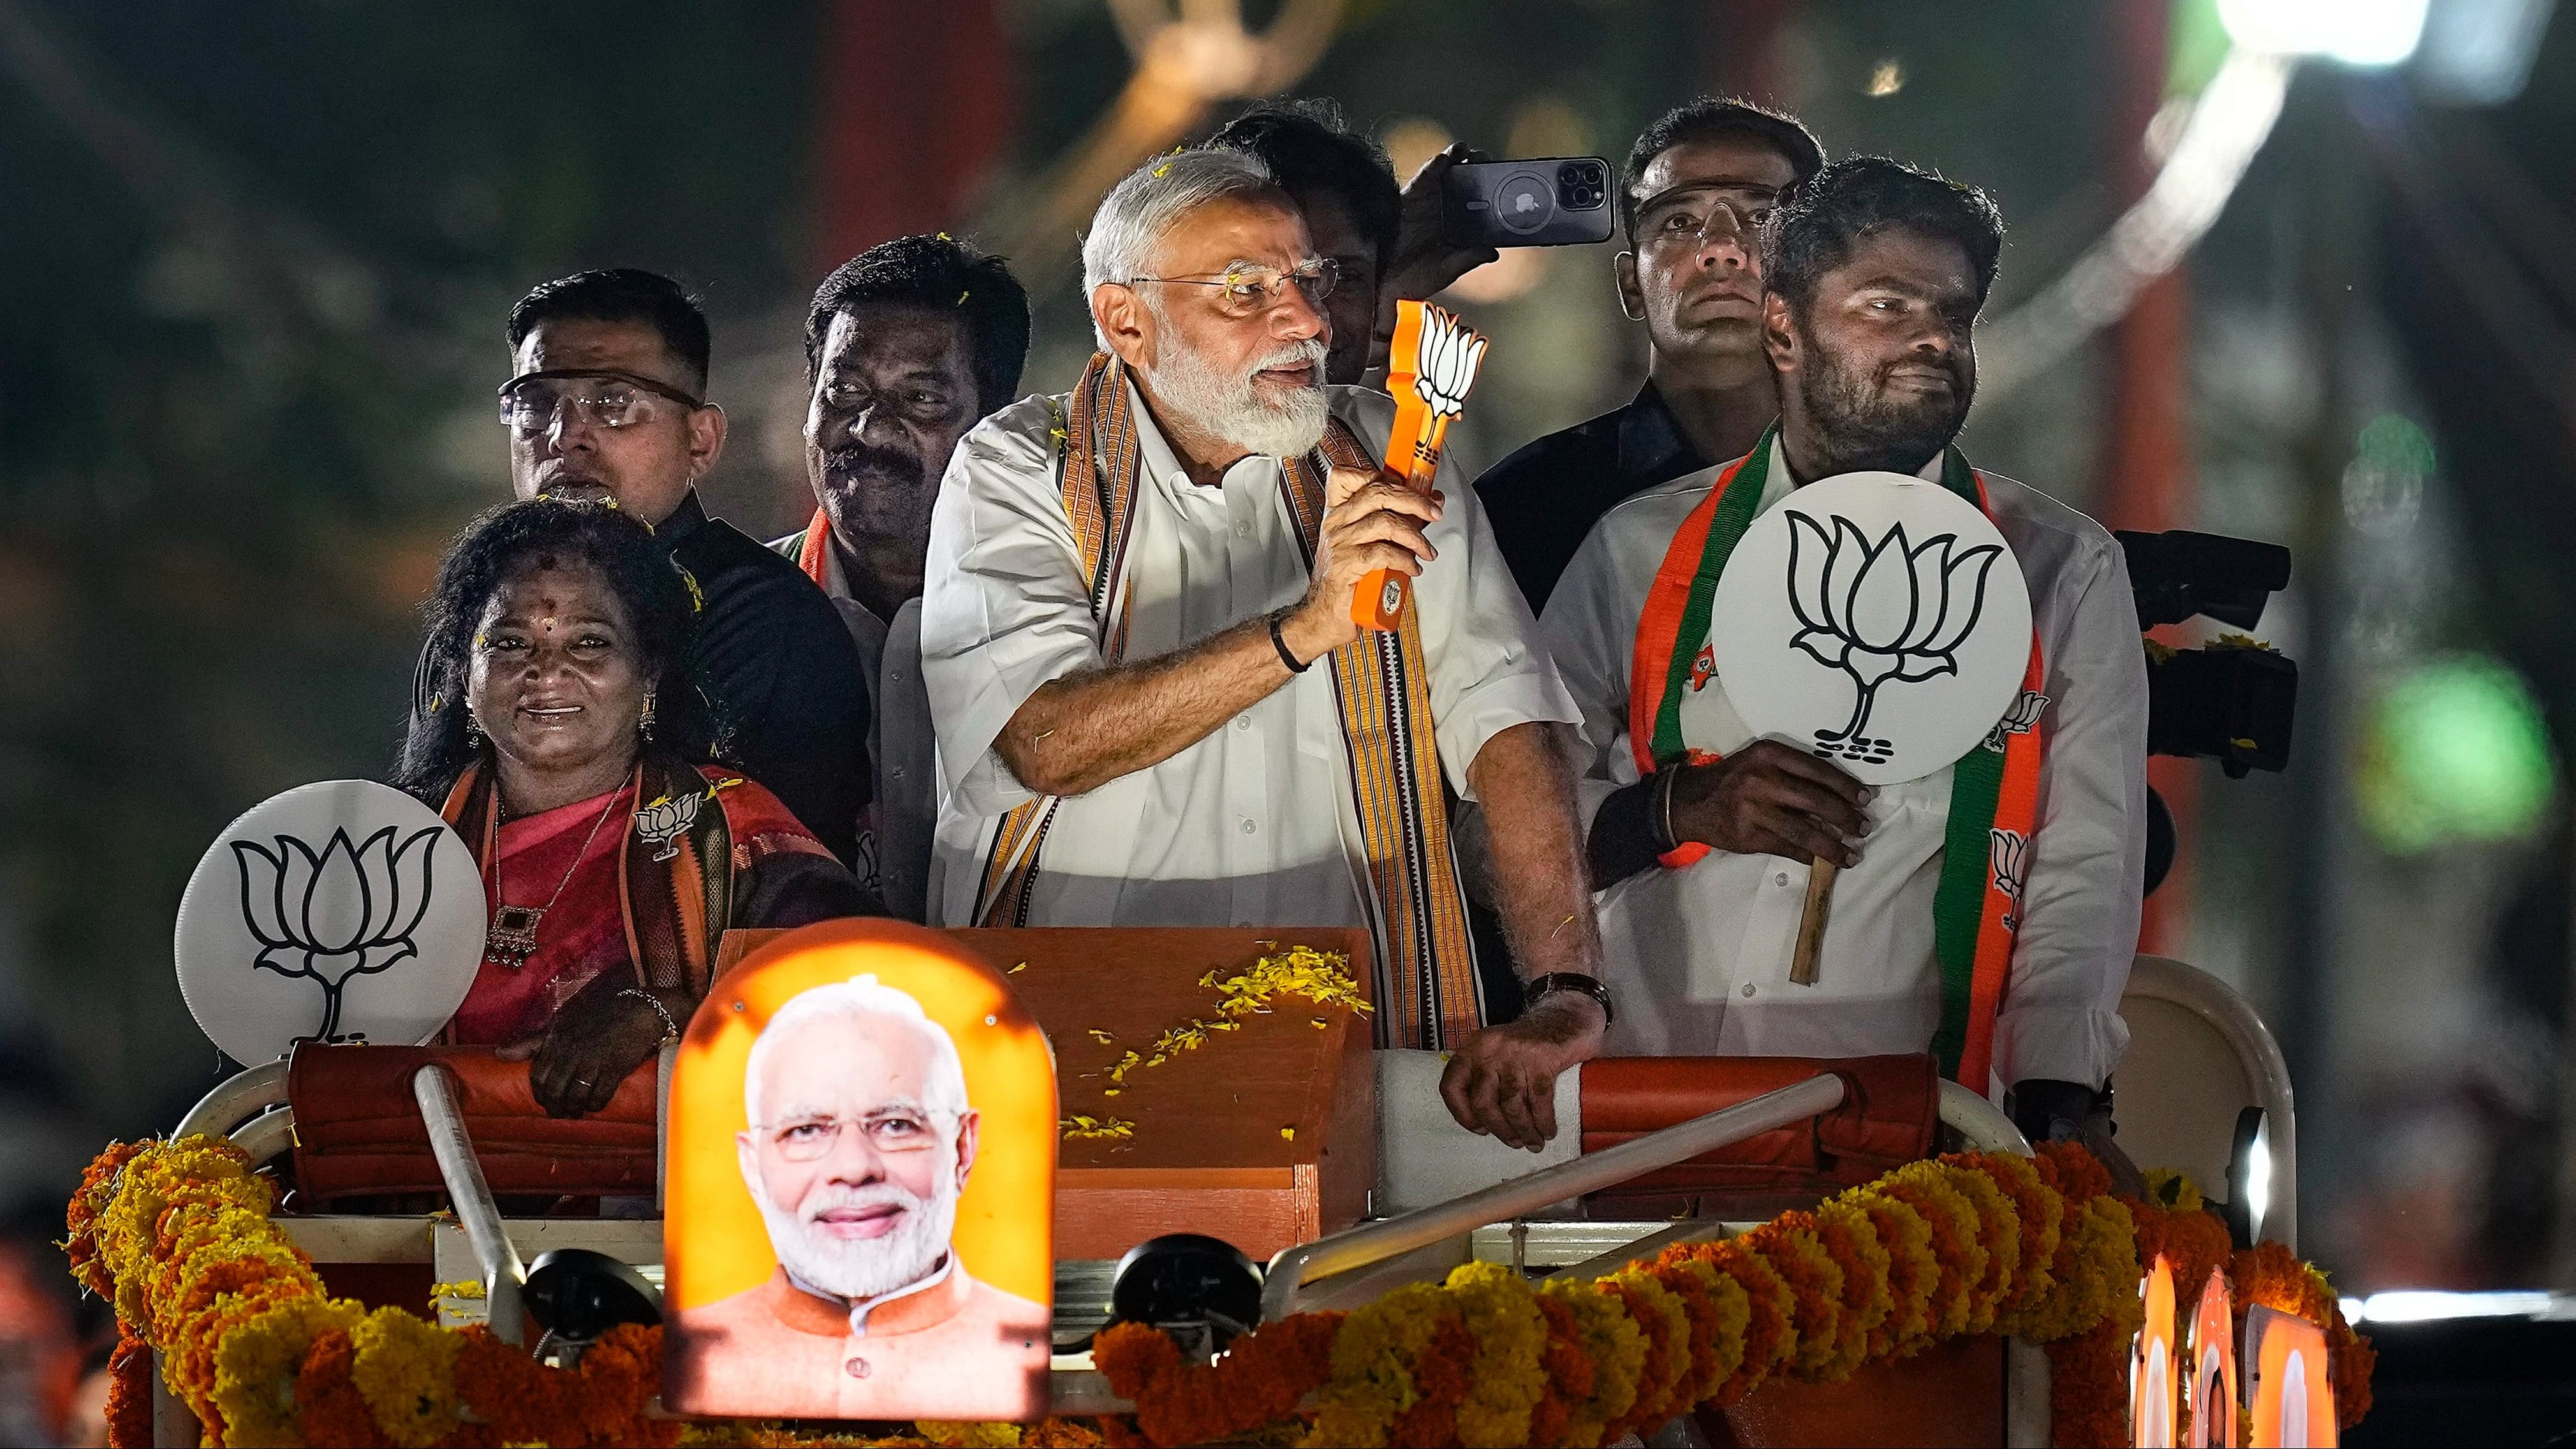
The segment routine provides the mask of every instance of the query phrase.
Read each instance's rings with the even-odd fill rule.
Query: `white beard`
[[[851,1300],[869,1299],[900,1289],[927,1276],[950,1246],[957,1203],[957,1186],[953,1177],[928,1201],[890,1182],[869,1187],[845,1189],[818,1188],[794,1209],[782,1209],[772,1202],[756,1176],[749,1184],[777,1258],[793,1277],[815,1288]],[[820,1231],[805,1215],[845,1207],[866,1207],[892,1203],[908,1209],[891,1234],[871,1239],[837,1239]]]
[[[1160,332],[1165,342],[1161,364],[1147,375],[1159,403],[1216,438],[1259,456],[1297,457],[1320,444],[1329,418],[1326,394],[1320,385],[1283,390],[1257,383],[1251,373],[1272,367],[1311,363],[1319,377],[1328,351],[1319,338],[1286,345],[1254,362],[1250,372],[1232,377],[1219,372],[1203,355],[1181,342],[1167,324]]]

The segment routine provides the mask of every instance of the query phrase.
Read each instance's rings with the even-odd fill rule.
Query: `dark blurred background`
[[[1700,91],[1740,91],[1796,110],[1836,154],[1882,150],[1991,189],[2013,229],[1985,332],[1971,454],[2124,528],[2194,527],[2289,544],[2297,572],[2259,631],[2303,667],[2291,768],[2234,782],[2204,763],[2156,762],[2183,834],[2175,876],[2151,902],[2147,947],[2210,969],[2249,994],[2283,1041],[2299,1089],[2303,1239],[2344,1291],[2576,1287],[2576,1190],[2568,1164],[2571,822],[2560,781],[2576,721],[2576,520],[2568,448],[2576,407],[2576,21],[2549,0],[2435,0],[2404,64],[2252,60],[2230,40],[2250,12],[2307,16],[2356,53],[2406,0],[1997,0],[1969,8],[1876,0],[1209,0],[1180,22],[1168,0],[823,0],[742,7],[640,0],[602,12],[476,2],[435,7],[0,0],[0,1215],[52,1225],[82,1162],[106,1139],[167,1130],[218,1069],[175,991],[168,946],[181,885],[227,819],[287,786],[384,770],[398,730],[420,596],[447,537],[508,487],[490,390],[504,375],[503,312],[534,281],[597,265],[660,268],[700,289],[716,326],[714,394],[735,419],[710,506],[764,537],[803,520],[801,313],[829,266],[888,235],[946,228],[1013,255],[1039,306],[1031,390],[1066,387],[1091,345],[1076,283],[1075,232],[1106,185],[1144,154],[1205,133],[1258,94],[1333,95],[1409,169],[1452,137],[1496,155],[1623,154],[1644,121]],[[1606,246],[1511,253],[1448,296],[1496,341],[1462,447],[1473,463],[1625,400],[1642,374],[1642,337],[1615,309]],[[2168,190],[2121,249],[2104,241],[2163,169]]]

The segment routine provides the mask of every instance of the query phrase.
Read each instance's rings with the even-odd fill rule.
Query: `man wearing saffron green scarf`
[[[1785,199],[1764,230],[1764,345],[1780,384],[1781,420],[1746,457],[1638,494],[1611,510],[1583,544],[1547,606],[1542,633],[1585,716],[1583,797],[1609,982],[1623,1009],[1606,1048],[1614,1053],[1850,1056],[1927,1050],[1976,1091],[2010,1088],[2016,1116],[2033,1136],[2073,1134],[2108,1149],[2107,1081],[2128,1040],[2117,1007],[2138,938],[2144,848],[2146,687],[2134,605],[2121,551],[2101,526],[2030,487],[1972,469],[1953,443],[1975,392],[1974,324],[1996,272],[2002,221],[1984,193],[1879,157],[1829,165]],[[1918,474],[1980,504],[2010,543],[2028,584],[2037,637],[2023,693],[1987,740],[1950,768],[1872,790],[1795,746],[1752,738],[1708,665],[1729,621],[1709,615],[1710,590],[1745,525],[1807,481],[1866,469]],[[1792,981],[1790,968],[1812,860],[1839,864],[1816,981]]]
[[[1452,1051],[1443,1094],[1461,1122],[1530,1148],[1554,1136],[1553,1079],[1594,1052],[1607,1019],[1567,763],[1552,732],[1576,718],[1470,493],[1444,464],[1432,495],[1375,479],[1395,411],[1386,395],[1324,384],[1335,271],[1259,158],[1206,149],[1157,158],[1111,190],[1084,243],[1085,280],[1101,350],[1071,394],[1007,407],[965,437],[942,485],[932,521],[921,639],[943,785],[930,882],[934,918],[947,925],[1367,925],[1375,939],[1373,1019],[1383,1045]],[[1491,823],[1515,958],[1533,973],[1530,1008],[1508,1025],[1487,1028],[1448,833],[1446,792],[1481,802]],[[1363,632],[1352,621],[1355,585],[1381,568],[1413,583],[1395,630]]]

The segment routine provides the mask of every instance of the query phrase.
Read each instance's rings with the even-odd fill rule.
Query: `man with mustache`
[[[2128,1039],[2117,1008],[2138,938],[2145,829],[2146,679],[2123,553],[2101,526],[2030,487],[1970,468],[1952,444],[1975,395],[1973,328],[1997,269],[2002,220],[1986,194],[1881,157],[1832,163],[1781,203],[1764,230],[1763,348],[1779,383],[1780,421],[1743,459],[1639,494],[1612,509],[1582,545],[1546,609],[1542,633],[1583,710],[1588,841],[1613,987],[1628,1005],[1610,1039],[1614,1052],[1843,1056],[1932,1050],[1980,1090],[2005,1086],[2028,1133],[2082,1135],[2110,1160],[2107,1080]],[[2037,730],[2036,804],[2030,833],[1989,865],[1989,828],[1962,831],[1953,805],[1975,806],[1965,761],[1917,780],[1867,790],[1833,767],[1779,740],[1755,740],[1699,661],[1729,623],[1711,618],[1698,638],[1683,639],[1659,576],[1684,581],[1724,565],[1707,550],[1732,546],[1699,523],[1738,488],[1758,513],[1807,481],[1861,470],[1903,471],[1976,495],[2014,551],[2029,587],[2042,672],[1980,749],[2001,757],[2015,735]],[[1817,981],[1788,979],[1811,860],[1839,863]],[[1973,1020],[1990,966],[1979,952],[1973,993],[1953,918],[1975,947],[1994,904],[1988,871],[2011,874],[1991,1020]],[[1684,683],[1631,701],[1631,665],[1642,659]],[[1968,838],[1979,854],[1947,872],[1949,841]],[[1973,1066],[1978,1041],[1991,1042],[1991,1072]],[[1641,777],[1639,738],[1658,756]]]
[[[688,580],[699,611],[687,672],[716,724],[715,752],[765,784],[813,835],[846,863],[854,855],[856,822],[868,798],[869,780],[846,743],[864,736],[867,716],[856,656],[830,605],[789,563],[705,510],[694,488],[720,459],[727,433],[725,412],[706,400],[710,358],[709,324],[696,301],[671,278],[633,268],[580,273],[539,285],[511,309],[506,330],[513,374],[500,388],[499,416],[508,437],[515,495],[603,499],[650,527]],[[426,650],[415,678],[411,729],[425,732],[431,711],[464,707],[429,688]]]
[[[1433,495],[1374,480],[1394,412],[1386,395],[1324,385],[1335,272],[1260,159],[1229,149],[1157,157],[1110,191],[1084,242],[1085,281],[1101,349],[1072,394],[1007,407],[965,438],[944,482],[933,518],[922,644],[944,782],[931,885],[934,914],[946,925],[1368,925],[1376,935],[1374,1017],[1383,1045],[1452,1050],[1443,1096],[1461,1122],[1533,1149],[1554,1135],[1553,1079],[1592,1053],[1606,1019],[1567,766],[1548,729],[1575,719],[1470,495],[1444,466]],[[1535,970],[1532,1007],[1510,1026],[1486,1030],[1447,831],[1445,787],[1482,803],[1493,825],[1516,956]],[[1411,583],[1398,629],[1364,636],[1352,617],[1356,588],[1380,572]]]
[[[674,1407],[688,1413],[843,1418],[1024,1419],[1044,1412],[1049,1309],[971,1277],[950,1243],[960,1195],[976,1161],[978,1125],[954,1042],[909,994],[862,976],[800,992],[774,1014],[750,1050],[743,1088],[748,1128],[736,1136],[743,1180],[761,1213],[778,1267],[768,1281],[726,1299],[680,1312],[669,1392]]]
[[[1778,412],[1773,376],[1762,350],[1759,226],[1785,191],[1814,174],[1824,162],[1819,142],[1797,118],[1746,101],[1704,97],[1669,111],[1642,132],[1629,151],[1620,189],[1620,214],[1630,245],[1614,257],[1614,280],[1623,314],[1645,326],[1649,377],[1629,405],[1528,444],[1486,471],[1475,484],[1503,553],[1532,609],[1541,611],[1585,532],[1619,499],[1744,453]]]
[[[807,528],[770,545],[799,566],[833,601],[856,647],[869,700],[867,763],[875,789],[858,829],[858,874],[882,894],[889,914],[914,922],[924,919],[927,866],[935,808],[933,744],[919,661],[919,604],[935,488],[963,434],[1010,399],[1020,380],[1031,328],[1026,294],[1004,262],[939,234],[901,237],[872,247],[833,271],[814,295],[806,327],[810,396],[804,427],[806,469],[818,508]]]

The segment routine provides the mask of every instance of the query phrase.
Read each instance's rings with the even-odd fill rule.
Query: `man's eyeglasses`
[[[1291,286],[1296,288],[1310,307],[1319,307],[1337,286],[1341,276],[1339,263],[1326,257],[1304,262],[1292,270],[1254,264],[1235,265],[1220,273],[1203,276],[1173,277],[1141,276],[1127,279],[1127,284],[1156,283],[1217,288],[1216,303],[1219,311],[1230,317],[1247,318],[1262,314],[1283,303]]]
[[[498,388],[498,409],[501,422],[517,434],[532,435],[549,430],[567,404],[579,418],[601,429],[616,430],[651,421],[668,402],[693,411],[706,405],[702,400],[670,385],[638,374],[612,369],[550,369],[521,374]]]
[[[771,1147],[786,1160],[799,1163],[819,1160],[834,1150],[845,1130],[855,1128],[872,1149],[881,1153],[908,1153],[941,1147],[947,1124],[953,1125],[953,1113],[896,1108],[878,1111],[852,1120],[825,1114],[802,1117],[756,1129]]]

